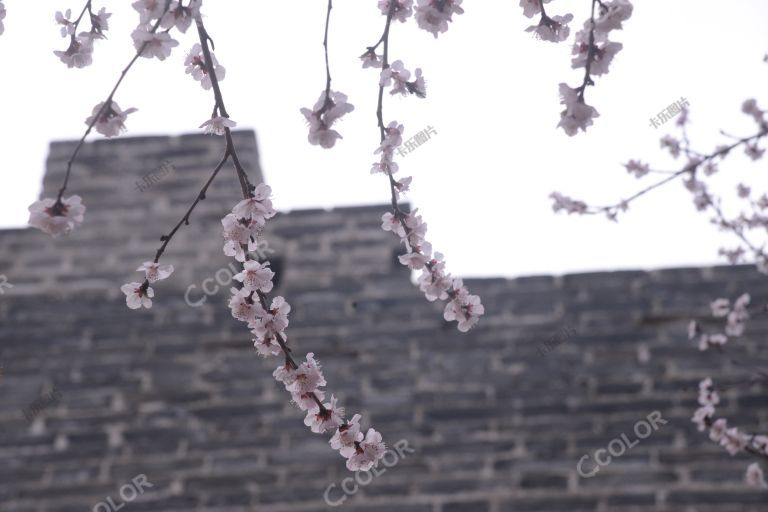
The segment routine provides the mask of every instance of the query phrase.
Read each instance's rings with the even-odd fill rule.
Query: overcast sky
[[[718,129],[741,135],[755,133],[754,123],[739,111],[743,100],[755,96],[762,107],[768,106],[768,65],[761,62],[768,49],[768,0],[636,0],[634,15],[612,38],[625,44],[610,68],[587,93],[587,99],[601,114],[589,131],[569,139],[559,128],[558,82],[579,85],[583,70],[570,69],[570,44],[537,41],[523,30],[530,24],[516,0],[464,0],[465,11],[438,40],[411,21],[394,24],[391,34],[391,59],[402,59],[408,68],[422,67],[427,83],[427,99],[385,97],[385,119],[403,122],[407,138],[430,125],[438,134],[399,162],[401,173],[414,176],[410,200],[424,215],[434,247],[446,254],[449,272],[467,276],[511,276],[597,270],[717,264],[717,248],[733,240],[714,231],[678,182],[636,203],[617,225],[603,219],[553,215],[548,195],[555,190],[602,205],[629,195],[642,184],[626,173],[621,164],[636,157],[670,170],[680,167],[658,148],[658,138],[674,129],[672,121],[658,130],[649,126],[649,118],[683,96],[690,101],[693,143],[705,152],[723,141]],[[362,68],[357,57],[380,36],[384,21],[374,0],[335,0],[330,39],[333,88],[347,94],[355,109],[337,127],[344,138],[332,151],[309,145],[301,107],[312,107],[325,83],[322,42],[326,1],[208,0],[203,8],[219,61],[228,71],[222,87],[229,113],[241,128],[256,129],[266,181],[273,187],[275,204],[280,210],[387,202],[389,193],[385,178],[368,174],[379,139],[375,116],[378,72]],[[54,22],[54,11],[68,7],[79,12],[82,2],[4,0],[8,12],[0,42],[0,59],[4,63],[0,206],[0,227],[25,226],[28,205],[38,198],[49,141],[80,138],[93,105],[103,100],[134,51],[130,35],[139,18],[127,1],[95,1],[112,13],[108,40],[97,42],[92,67],[68,70],[51,52],[68,46]],[[191,29],[166,61],[140,59],[115,97],[120,106],[140,109],[129,117],[126,136],[194,133],[211,111],[211,95],[184,73],[183,56],[196,40]],[[768,184],[765,159],[755,165],[739,154],[726,165],[717,183],[730,193],[739,181],[750,182],[763,192]],[[588,17],[590,0],[554,0],[547,9],[552,13],[573,12],[575,29]]]

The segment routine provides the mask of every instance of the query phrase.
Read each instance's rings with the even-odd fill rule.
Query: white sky
[[[717,248],[732,239],[714,232],[706,217],[696,212],[686,191],[676,183],[635,204],[617,225],[602,218],[554,216],[548,196],[553,189],[600,205],[630,194],[641,185],[620,166],[630,158],[641,158],[667,170],[678,168],[658,148],[658,138],[673,129],[672,122],[659,129],[649,128],[649,118],[684,95],[690,101],[693,143],[706,152],[722,141],[719,128],[741,135],[754,133],[754,124],[739,111],[742,100],[755,96],[764,109],[768,104],[768,66],[761,61],[768,48],[768,0],[635,0],[635,14],[613,38],[625,44],[607,73],[587,93],[587,100],[602,114],[590,130],[571,139],[555,127],[559,118],[558,83],[580,84],[583,71],[570,69],[570,45],[537,41],[523,31],[530,23],[515,0],[464,0],[465,11],[437,41],[412,21],[392,25],[391,59],[402,59],[408,68],[422,67],[427,81],[428,99],[385,97],[385,119],[403,122],[407,138],[431,124],[439,134],[400,161],[401,173],[414,177],[410,201],[423,212],[434,247],[446,254],[450,272],[467,276],[511,276],[544,273],[711,264],[717,262]],[[326,0],[279,1],[207,0],[204,10],[220,63],[228,69],[222,87],[229,112],[240,127],[256,129],[263,168],[280,210],[387,202],[389,193],[385,178],[368,174],[378,140],[375,115],[378,74],[361,67],[357,57],[380,36],[384,21],[374,0],[334,0],[330,43],[333,89],[345,92],[356,109],[337,128],[345,138],[329,151],[307,144],[307,129],[298,108],[312,107],[325,83],[322,45]],[[113,13],[108,40],[97,42],[92,67],[68,70],[51,52],[67,46],[52,18],[64,2],[4,0],[8,13],[0,43],[0,61],[4,63],[0,204],[0,228],[26,225],[28,205],[38,198],[49,141],[80,138],[92,106],[103,100],[134,51],[130,35],[139,18],[126,0],[95,1]],[[195,43],[195,30],[188,31],[167,61],[140,59],[115,96],[120,106],[140,109],[129,117],[127,136],[193,133],[211,112],[212,96],[184,73],[183,55]],[[766,190],[765,160],[754,165],[741,155],[731,158],[719,180],[729,192],[740,179]],[[576,29],[588,16],[590,1],[556,0],[547,6],[551,14],[574,12]],[[79,13],[83,1],[68,5]]]

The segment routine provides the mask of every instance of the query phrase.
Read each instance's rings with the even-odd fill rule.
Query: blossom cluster
[[[566,107],[561,113],[558,125],[570,136],[576,135],[579,130],[585,131],[599,114],[595,108],[585,103],[584,94],[586,87],[594,84],[591,75],[602,75],[606,73],[614,57],[622,48],[622,44],[610,41],[608,37],[611,31],[624,28],[622,23],[632,16],[633,6],[629,0],[593,0],[591,17],[584,23],[582,30],[576,33],[573,44],[571,65],[573,69],[585,68],[583,84],[573,88],[564,83],[559,84],[560,103]],[[569,23],[575,18],[570,12],[563,15],[548,15],[544,6],[549,0],[519,0],[524,15],[530,19],[539,14],[539,22],[526,28],[526,32],[531,32],[540,40],[557,43],[567,40],[570,34]],[[597,17],[594,10],[596,4],[599,10]]]
[[[392,86],[390,93],[391,95],[400,94],[407,96],[413,94],[420,98],[426,98],[426,90],[421,68],[416,68],[414,75],[414,80],[410,81],[411,72],[405,68],[402,61],[397,60],[388,67],[382,70],[380,76],[380,87]]]
[[[290,355],[285,330],[289,324],[290,306],[282,296],[275,297],[267,308],[266,294],[272,290],[274,273],[269,267],[269,262],[262,263],[248,258],[243,248],[251,249],[251,245],[258,242],[258,237],[266,221],[277,213],[272,206],[270,187],[264,184],[256,186],[252,197],[239,202],[222,221],[224,228],[224,253],[243,263],[243,270],[233,277],[243,285],[239,288],[232,288],[229,306],[233,317],[247,324],[252,333],[255,350],[263,357],[278,356],[281,352],[285,352],[285,363],[277,367],[273,374],[274,378],[283,384],[297,407],[306,412],[305,423],[315,433],[335,432],[329,444],[346,458],[346,466],[353,471],[371,469],[384,454],[385,447],[380,434],[371,428],[364,436],[360,429],[360,415],[355,415],[348,423],[344,419],[345,412],[333,394],[326,403],[326,393],[322,388],[327,384],[320,367],[312,352],[307,354],[305,362],[297,365]]]
[[[347,102],[347,97],[344,93],[328,90],[322,92],[319,98],[312,109],[306,108],[301,108],[300,111],[304,116],[309,126],[309,131],[308,140],[310,144],[317,145],[327,149],[332,148],[335,144],[337,139],[343,138],[336,130],[332,129],[333,124],[346,114],[354,111],[354,106]]]
[[[152,299],[154,296],[154,289],[148,285],[167,278],[173,273],[174,269],[173,265],[162,265],[157,262],[147,261],[135,270],[146,273],[144,282],[133,282],[125,284],[121,287],[121,291],[126,295],[126,305],[132,309],[138,309],[143,307],[148,309],[152,307]]]
[[[139,24],[132,34],[135,48],[143,58],[156,58],[162,61],[169,57],[173,48],[179,45],[178,41],[172,38],[169,32],[173,27],[186,34],[193,21],[199,14],[201,0],[188,0],[187,5],[183,5],[183,0],[175,0],[171,1],[166,12],[166,0],[137,0],[131,5],[139,14],[140,19]],[[162,32],[157,32],[158,26],[166,30]]]
[[[561,103],[565,106],[558,124],[569,136],[573,136],[580,130],[585,131],[599,114],[595,108],[585,103],[584,94],[586,87],[594,84],[591,75],[602,75],[608,72],[609,67],[614,57],[623,47],[622,43],[612,42],[608,38],[611,31],[623,29],[622,23],[632,16],[633,7],[629,0],[613,0],[599,3],[600,14],[596,17],[592,17],[584,23],[584,28],[576,33],[573,44],[571,65],[573,69],[585,68],[585,76],[581,86],[573,88],[564,83],[559,84]],[[542,20],[547,16],[542,15]]]
[[[727,342],[729,337],[738,337],[742,335],[744,331],[746,322],[750,316],[748,308],[750,301],[750,295],[745,293],[738,297],[731,306],[729,299],[719,298],[709,304],[714,318],[726,318],[726,322],[724,333],[711,333],[703,332],[696,320],[689,323],[688,332],[689,340],[699,336],[699,349],[703,351],[711,347],[723,347]]]
[[[105,38],[104,33],[109,27],[108,20],[111,14],[106,12],[106,8],[102,8],[94,14],[89,2],[86,7],[89,17],[91,27],[89,31],[83,31],[76,33],[85,11],[75,20],[71,21],[72,13],[70,8],[63,13],[58,10],[55,15],[55,22],[61,26],[60,31],[61,37],[70,37],[70,44],[66,50],[52,52],[69,68],[75,67],[80,68],[86,67],[92,63],[93,45],[95,40]]]
[[[441,253],[433,252],[431,243],[426,240],[427,225],[419,214],[417,209],[409,213],[402,212],[395,204],[394,211],[385,213],[382,217],[382,230],[391,232],[400,238],[406,249],[406,254],[399,256],[399,261],[412,270],[421,271],[418,281],[419,288],[430,302],[440,299],[448,301],[444,310],[445,321],[457,321],[459,331],[466,332],[479,321],[479,317],[485,313],[479,296],[470,294],[461,279],[453,278],[445,272],[445,262]],[[373,164],[371,173],[382,173],[388,176],[395,197],[399,198],[402,193],[407,191],[411,181],[411,176],[395,181],[393,175],[399,170],[393,159],[394,151],[402,142],[403,125],[393,121],[385,128],[385,138],[375,153],[381,153],[380,160]]]
[[[720,397],[714,386],[712,379],[708,377],[699,383],[699,395],[698,402],[700,406],[693,415],[692,420],[701,432],[708,431],[710,439],[721,446],[732,456],[742,452],[746,452],[758,456],[768,458],[768,436],[747,434],[736,427],[729,427],[727,418],[714,419],[716,406],[720,403]],[[754,463],[748,466],[745,477],[747,483],[753,486],[768,489],[768,485],[765,481],[763,471],[758,463]]]

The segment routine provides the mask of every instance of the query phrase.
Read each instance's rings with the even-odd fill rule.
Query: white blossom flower
[[[329,442],[332,448],[340,451],[341,455],[347,458],[353,455],[357,449],[355,443],[363,442],[364,436],[360,429],[359,421],[362,417],[356,413],[346,424],[339,426],[336,432]]]
[[[262,225],[252,219],[239,218],[235,215],[231,213],[225,216],[221,221],[224,229],[223,234],[225,241],[223,249],[224,253],[228,256],[234,257],[237,261],[245,262],[245,254],[244,245],[250,252],[258,249],[257,241],[261,231]]]
[[[220,116],[210,118],[199,126],[199,127],[204,129],[205,134],[217,135],[222,136],[226,134],[226,129],[235,127],[237,123],[229,118]]]
[[[450,276],[444,273],[445,264],[442,253],[436,252],[433,259],[429,263],[429,265],[424,267],[421,274],[417,280],[420,290],[424,293],[427,300],[432,302],[438,299],[443,300],[448,298],[448,291],[451,287],[452,282]]]
[[[552,192],[549,197],[553,200],[552,210],[557,213],[561,210],[565,211],[569,214],[575,213],[580,214],[587,212],[588,208],[586,203],[576,200],[557,192]]]
[[[169,57],[173,48],[179,45],[178,41],[174,40],[167,32],[152,32],[150,27],[146,25],[141,25],[133,31],[132,36],[136,50],[141,52],[141,56],[147,58],[157,57],[161,61]]]
[[[678,158],[681,150],[680,141],[676,139],[670,135],[666,135],[660,139],[660,148],[668,148],[673,158]]]
[[[356,451],[347,459],[346,466],[351,471],[368,471],[383,457],[386,449],[385,445],[382,441],[382,435],[370,427],[365,437],[356,447]]]
[[[291,309],[290,305],[287,303],[283,297],[278,296],[273,299],[269,309],[265,311],[262,308],[255,318],[249,321],[249,325],[256,336],[277,335],[285,336],[282,331],[289,325],[288,315]]]
[[[448,31],[448,23],[453,21],[452,18],[453,14],[459,15],[465,13],[461,6],[462,0],[418,0],[415,16],[418,26],[423,29],[430,32],[437,38],[439,34]]]
[[[106,9],[102,7],[97,13],[91,17],[92,31],[93,37],[103,38],[103,32],[109,29],[108,19],[113,15],[110,13],[106,12]]]
[[[279,355],[282,350],[274,335],[267,333],[262,336],[257,336],[253,338],[254,346],[256,349],[258,354],[263,357],[274,356]]]
[[[578,95],[576,91],[564,83],[559,83],[559,90],[561,98],[560,104],[565,105],[565,110],[561,112],[561,119],[557,126],[562,127],[569,136],[574,136],[579,130],[586,131],[586,127],[593,125],[593,119],[600,116],[595,108],[586,104]]]
[[[159,281],[165,279],[171,275],[174,270],[173,265],[162,265],[158,263],[150,261],[146,261],[136,271],[145,271],[145,277],[150,283]]]
[[[113,99],[110,106],[103,109],[105,103],[101,102],[94,107],[92,111],[92,115],[87,118],[85,122],[89,126],[93,125],[97,132],[109,137],[117,136],[126,129],[124,124],[127,119],[128,114],[136,112],[137,108],[129,108],[123,111]]]
[[[154,297],[154,292],[152,288],[137,282],[131,282],[122,286],[121,290],[126,296],[126,303],[129,308],[136,309],[143,307],[150,309],[152,305],[151,297]]]
[[[408,70],[404,68],[404,64],[401,60],[397,60],[388,67],[381,71],[379,84],[382,88],[392,84],[392,88],[390,92],[393,95],[399,93],[406,96],[409,94],[408,85],[408,80],[411,74]]]
[[[184,63],[186,67],[185,72],[192,75],[195,80],[200,82],[202,87],[206,90],[210,90],[212,86],[211,76],[206,65],[201,45],[199,43],[195,43],[186,58]],[[226,73],[226,69],[219,64],[213,52],[210,53],[215,76],[220,83],[225,77]]]
[[[68,234],[77,226],[83,222],[86,207],[82,203],[80,196],[75,195],[63,199],[58,202],[51,198],[45,198],[36,202],[29,206],[28,210],[30,213],[28,224],[32,227],[39,229],[55,238],[59,236]]]

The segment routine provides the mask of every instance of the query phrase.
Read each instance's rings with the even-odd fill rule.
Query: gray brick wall
[[[440,305],[426,302],[395,259],[398,240],[378,228],[384,205],[281,213],[268,225],[269,255],[281,267],[278,290],[293,306],[288,334],[297,354],[313,351],[324,366],[329,391],[383,433],[388,444],[408,447],[393,466],[344,484],[351,491],[337,508],[325,503],[343,498],[344,460],[327,446],[327,437],[311,433],[270,373],[278,363],[258,358],[242,325],[232,319],[226,306],[228,258],[221,252],[219,220],[238,199],[236,181],[228,168],[167,254],[178,271],[157,286],[152,310],[128,311],[118,286],[139,275],[132,270],[156,251],[159,236],[181,215],[219,155],[220,138],[190,136],[123,139],[87,144],[71,185],[87,204],[86,222],[69,237],[53,242],[41,233],[23,229],[0,231],[0,270],[14,286],[0,297],[0,511],[55,512],[109,510],[108,496],[122,512],[174,511],[549,512],[765,512],[768,497],[743,485],[746,458],[730,456],[696,430],[689,418],[696,406],[697,384],[704,376],[736,380],[744,371],[712,353],[700,353],[684,334],[688,318],[706,318],[710,299],[749,290],[756,302],[768,300],[768,279],[743,266],[468,280],[471,290],[482,295],[487,316],[466,335],[442,320]],[[591,478],[579,477],[575,467],[581,457],[607,445],[655,410],[668,422]],[[765,388],[724,393],[720,410],[744,427],[768,430]],[[766,319],[750,322],[746,338],[729,348],[741,359],[765,358]],[[56,190],[72,142],[52,144],[44,195]],[[167,158],[177,169],[142,193],[133,184]],[[236,134],[250,170],[260,174],[253,132]],[[138,474],[151,483],[131,502],[119,496]],[[185,294],[198,301],[204,280],[220,288],[196,308],[186,304]],[[22,411],[38,399],[43,409],[29,422]]]

